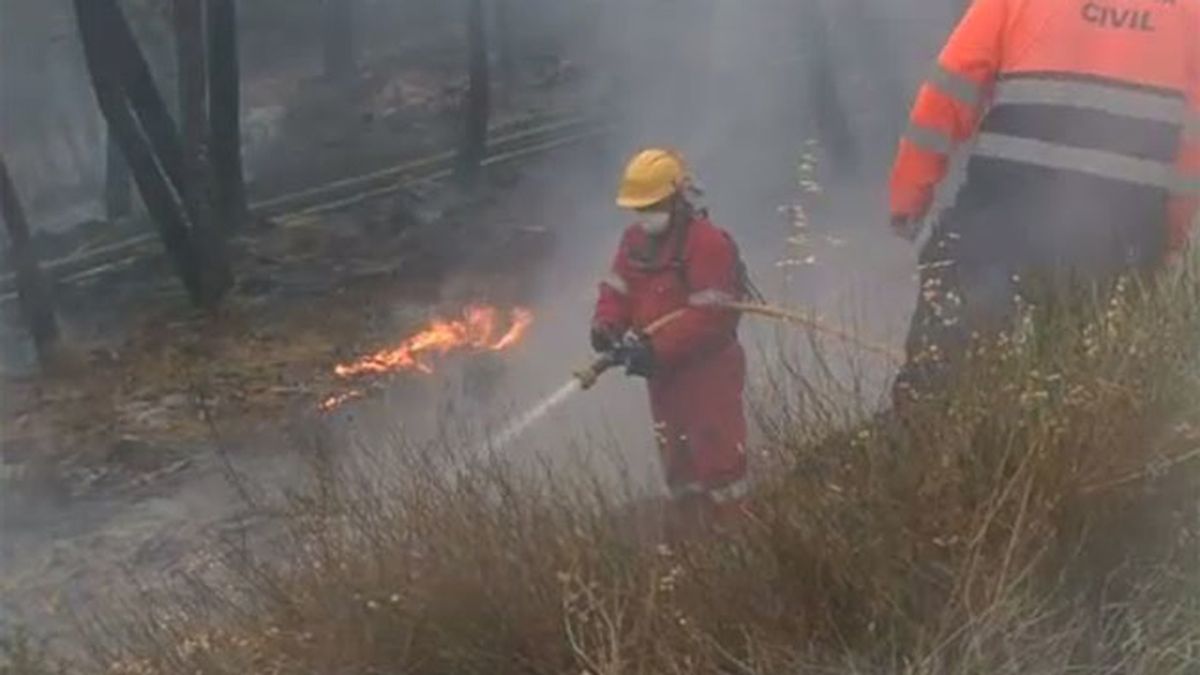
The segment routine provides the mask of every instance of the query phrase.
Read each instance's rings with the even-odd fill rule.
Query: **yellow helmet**
[[[618,192],[617,203],[620,207],[634,209],[645,208],[661,202],[685,187],[689,180],[687,167],[681,155],[671,150],[659,148],[651,148],[642,151],[633,157],[627,166]]]

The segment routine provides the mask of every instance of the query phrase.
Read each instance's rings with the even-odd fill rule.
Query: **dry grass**
[[[325,307],[325,314],[292,312],[272,326],[260,318],[261,308],[234,306],[217,321],[197,316],[153,316],[137,323],[119,346],[74,356],[64,369],[40,377],[0,383],[0,393],[5,401],[1,439],[8,441],[43,435],[47,445],[87,445],[132,436],[151,442],[189,442],[206,438],[210,430],[197,415],[193,401],[195,391],[220,392],[222,398],[208,402],[224,420],[278,416],[295,405],[313,405],[333,389],[332,368],[338,358],[338,346],[349,345],[353,329],[363,330],[361,312]]]
[[[980,354],[944,397],[924,402],[904,417],[864,415],[872,406],[819,362],[779,370],[759,410],[772,465],[754,495],[750,515],[735,527],[666,545],[634,521],[655,509],[626,507],[628,498],[594,482],[457,456],[443,448],[405,448],[385,443],[353,468],[320,453],[311,489],[290,499],[265,557],[231,546],[218,583],[197,580],[169,603],[144,604],[91,632],[97,669],[110,674],[375,673],[522,673],[615,675],[661,673],[970,673],[1183,675],[1200,672],[1200,544],[1198,538],[1200,289],[1189,273],[1153,291],[1124,291],[1081,312],[1034,310],[1012,338]]]

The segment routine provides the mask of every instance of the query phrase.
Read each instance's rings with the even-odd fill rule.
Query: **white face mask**
[[[664,211],[660,212],[657,211],[653,212],[639,213],[640,220],[639,225],[648,235],[657,235],[666,231],[670,225],[671,217],[671,213]]]

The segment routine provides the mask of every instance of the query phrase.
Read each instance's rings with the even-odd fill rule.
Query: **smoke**
[[[0,141],[36,227],[59,229],[82,219],[97,200],[104,161],[103,132],[71,21],[69,2],[62,0],[7,0],[0,4]]]
[[[856,141],[863,146],[869,174],[889,155],[905,100],[950,24],[959,2],[929,3],[916,8],[875,0],[605,0],[495,0],[493,26],[507,32],[496,48],[508,46],[528,57],[556,52],[582,64],[600,86],[591,101],[572,101],[619,111],[623,115],[611,148],[620,155],[642,144],[667,143],[683,149],[724,204],[737,194],[765,200],[774,193],[745,190],[751,177],[759,187],[793,159],[802,140],[815,134],[813,112],[834,95]],[[70,5],[66,0],[7,0],[0,8],[0,134],[34,214],[34,227],[61,226],[81,212],[96,213],[104,166],[104,135],[81,57]],[[271,79],[299,65],[316,72],[322,16],[319,1],[242,3],[243,42],[251,141],[264,133],[257,129],[268,105],[258,105],[260,88],[279,98]],[[416,59],[419,50],[456,50],[463,16],[457,3],[416,0],[357,0],[357,22],[365,65],[369,71],[374,56],[403,48]],[[172,98],[170,35],[162,20],[170,5],[165,0],[129,1],[124,4],[168,98]],[[827,63],[836,90],[823,92],[811,76],[816,62]],[[814,44],[813,24],[825,25],[825,45]]]
[[[824,169],[830,195],[821,214],[823,232],[855,241],[841,268],[823,261],[801,275],[802,293],[795,299],[832,312],[859,311],[849,323],[866,316],[862,329],[882,338],[897,336],[911,305],[912,252],[885,234],[885,177],[910,98],[955,18],[953,4],[918,9],[877,1],[799,3],[788,0],[617,0],[593,5],[595,25],[583,27],[567,41],[602,85],[594,105],[617,121],[597,153],[559,160],[527,180],[526,189],[510,196],[531,219],[529,223],[558,233],[558,255],[542,273],[535,305],[538,320],[526,350],[509,359],[508,411],[552,392],[588,355],[586,336],[597,280],[605,273],[628,218],[612,201],[622,163],[639,147],[664,144],[678,149],[690,160],[715,220],[735,236],[756,277],[773,287],[789,224],[778,209],[797,200],[797,165],[809,139],[823,140],[816,115],[826,95],[836,95],[833,107],[843,115],[862,158],[857,174],[838,176]],[[596,390],[577,395],[553,414],[533,442],[561,454],[574,438],[608,438],[627,465],[655,472],[645,385],[611,372]],[[825,19],[828,54],[805,42],[805,25],[815,17]],[[814,58],[830,70],[831,92],[814,79]],[[747,321],[747,340],[770,340],[772,332]],[[826,146],[822,167],[837,163]],[[534,13],[539,2],[512,2]]]
[[[773,275],[789,225],[778,209],[796,200],[796,164],[808,141],[816,138],[827,148],[822,163],[833,196],[821,215],[829,232],[877,232],[883,217],[883,177],[911,93],[958,10],[958,2],[927,3],[918,8],[871,0],[494,0],[492,28],[507,32],[491,42],[528,73],[552,57],[582,74],[584,84],[538,100],[539,107],[593,111],[612,122],[611,134],[575,156],[555,155],[503,201],[523,223],[555,232],[559,245],[556,257],[541,274],[543,291],[536,299],[543,340],[534,374],[519,378],[535,389],[557,383],[586,352],[583,338],[598,277],[605,271],[627,217],[611,203],[622,162],[644,145],[673,145],[691,161],[715,220],[735,235],[759,279]],[[0,136],[38,229],[56,228],[84,214],[98,215],[104,160],[104,135],[79,50],[68,1],[8,0],[0,8]],[[302,81],[318,79],[322,12],[318,0],[242,3],[246,136],[255,143],[245,151],[253,156],[269,144],[291,165],[301,165],[278,134]],[[462,65],[463,13],[456,3],[418,0],[358,0],[356,18],[363,72],[372,73],[389,59],[416,64],[423,59]],[[163,31],[153,18],[168,4],[139,2],[125,5],[152,9],[130,13],[165,93],[171,98],[171,65]],[[844,159],[827,136],[829,111],[845,127],[861,161],[855,170],[836,176],[831,169]],[[816,272],[808,274],[808,297],[818,301],[831,280]],[[880,274],[893,275],[904,266],[893,266]],[[395,124],[424,124],[407,118]]]
[[[518,183],[497,193],[489,213],[553,234],[558,246],[528,299],[537,316],[527,342],[503,357],[492,395],[480,395],[464,365],[357,407],[344,426],[346,437],[368,445],[395,432],[417,442],[465,427],[472,434],[495,432],[555,391],[591,356],[586,334],[599,278],[605,273],[629,217],[612,203],[618,175],[626,158],[642,145],[674,145],[691,161],[714,219],[733,234],[765,291],[775,288],[776,267],[791,223],[778,210],[797,199],[796,166],[810,138],[824,142],[827,152],[820,163],[831,196],[819,215],[824,231],[855,242],[839,265],[822,260],[798,276],[804,302],[839,310],[856,282],[874,320],[887,325],[907,314],[913,254],[882,233],[884,176],[908,100],[952,21],[956,2],[906,4],[876,0],[492,0],[495,26],[507,25],[512,33],[492,44],[509,47],[532,92],[543,88],[535,111],[582,110],[612,121],[611,130],[599,143],[559,151],[522,167]],[[99,215],[104,163],[104,133],[81,56],[68,0],[0,0],[0,139],[37,230],[60,229],[89,215]],[[334,153],[339,137],[323,125],[302,129],[303,137],[280,134],[306,89],[321,79],[321,13],[319,0],[246,0],[241,3],[246,149],[251,171],[269,167],[259,153],[276,153],[276,164],[321,169],[320,156],[297,158],[300,141]],[[591,391],[575,395],[503,452],[515,459],[569,466],[592,461],[652,485],[659,481],[645,385],[614,370]],[[450,73],[464,64],[461,3],[449,0],[358,0],[362,70],[371,76],[390,64]],[[163,536],[179,523],[221,518],[228,506],[211,485],[194,484],[160,503],[188,512],[182,494],[190,494],[195,507],[185,515],[117,511],[111,530],[142,524],[130,543]],[[453,113],[432,105],[424,115],[396,115],[377,125],[381,110],[345,110],[353,126],[393,127],[418,138],[404,158],[371,148],[392,163],[441,147],[431,127],[459,128]],[[827,116],[844,123],[862,158],[857,175],[833,176]],[[172,98],[170,53],[145,20],[135,24],[168,100]],[[457,94],[436,76],[397,88],[401,96],[450,99]],[[523,100],[516,95],[497,116],[516,117]],[[61,520],[88,531],[90,522],[65,513]],[[350,108],[350,97],[330,96],[332,108]],[[30,558],[45,538],[31,530]],[[600,449],[603,457],[582,457],[583,448]],[[558,93],[557,82],[580,78]],[[163,8],[166,0],[137,2]],[[78,555],[85,568],[91,551]]]
[[[810,139],[822,140],[816,113],[831,93],[861,153],[857,175],[822,175],[831,194],[821,213],[823,232],[857,242],[841,266],[822,260],[800,274],[800,294],[790,300],[828,310],[841,319],[848,306],[869,318],[862,328],[878,338],[896,337],[911,304],[912,253],[884,233],[885,173],[912,93],[953,20],[952,4],[918,10],[877,1],[797,3],[791,0],[625,0],[557,2],[546,0],[505,0],[516,39],[527,58],[551,42],[592,81],[567,106],[591,110],[614,121],[609,135],[582,150],[561,152],[524,167],[522,181],[499,195],[491,211],[530,227],[555,233],[555,256],[539,272],[532,303],[537,318],[527,343],[505,357],[500,394],[477,406],[436,407],[431,417],[389,409],[372,422],[357,419],[361,426],[385,428],[404,416],[409,430],[434,431],[449,418],[470,419],[476,433],[501,430],[524,409],[558,389],[573,370],[591,358],[586,335],[599,280],[605,273],[629,218],[612,203],[620,171],[628,156],[644,145],[667,145],[679,149],[689,160],[705,192],[702,203],[738,241],[756,277],[773,290],[790,222],[778,209],[797,200],[797,164]],[[652,475],[656,471],[645,385],[614,370],[593,390],[574,396],[505,452],[516,457],[542,452],[567,463],[573,442],[603,439],[625,465]],[[818,52],[804,22],[820,18],[828,33]],[[773,330],[747,319],[747,341],[771,340]],[[829,91],[813,76],[828,67]],[[821,166],[836,164],[827,147]]]

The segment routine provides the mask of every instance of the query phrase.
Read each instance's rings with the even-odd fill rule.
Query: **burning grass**
[[[344,378],[391,373],[406,370],[417,370],[428,374],[434,371],[428,360],[430,355],[444,355],[454,350],[465,349],[475,351],[502,351],[516,344],[523,336],[532,322],[532,313],[522,309],[513,310],[508,329],[499,329],[498,310],[492,307],[475,305],[465,309],[462,318],[453,320],[438,319],[433,321],[430,327],[405,340],[398,346],[385,349],[352,362],[338,365],[335,369],[337,375]]]
[[[442,356],[458,351],[475,352],[499,352],[512,348],[523,339],[533,322],[533,314],[525,308],[515,308],[510,310],[506,325],[502,322],[500,309],[487,305],[473,304],[464,309],[460,318],[450,319],[438,318],[433,320],[428,327],[405,339],[397,345],[385,348],[347,363],[338,364],[334,369],[335,374],[343,380],[355,381],[368,377],[381,377],[414,370],[426,374],[434,373],[433,357]],[[366,396],[363,388],[353,388],[346,391],[330,395],[321,401],[317,408],[323,411],[334,410],[349,401]]]
[[[445,454],[446,449],[375,448],[374,462],[353,470],[325,456],[311,490],[288,501],[283,521],[287,534],[262,558],[233,547],[220,585],[200,582],[170,603],[146,606],[92,634],[96,663],[106,673],[582,673],[610,675],[644,673],[1087,673],[1186,674],[1200,672],[1200,558],[1197,450],[1200,446],[1200,288],[1190,273],[1149,292],[1123,291],[1081,313],[1034,311],[1010,340],[983,353],[943,397],[921,403],[902,418],[869,415],[874,406],[818,358],[779,368],[758,407],[771,464],[743,523],[708,536],[662,544],[651,527],[657,508],[595,482]]]

